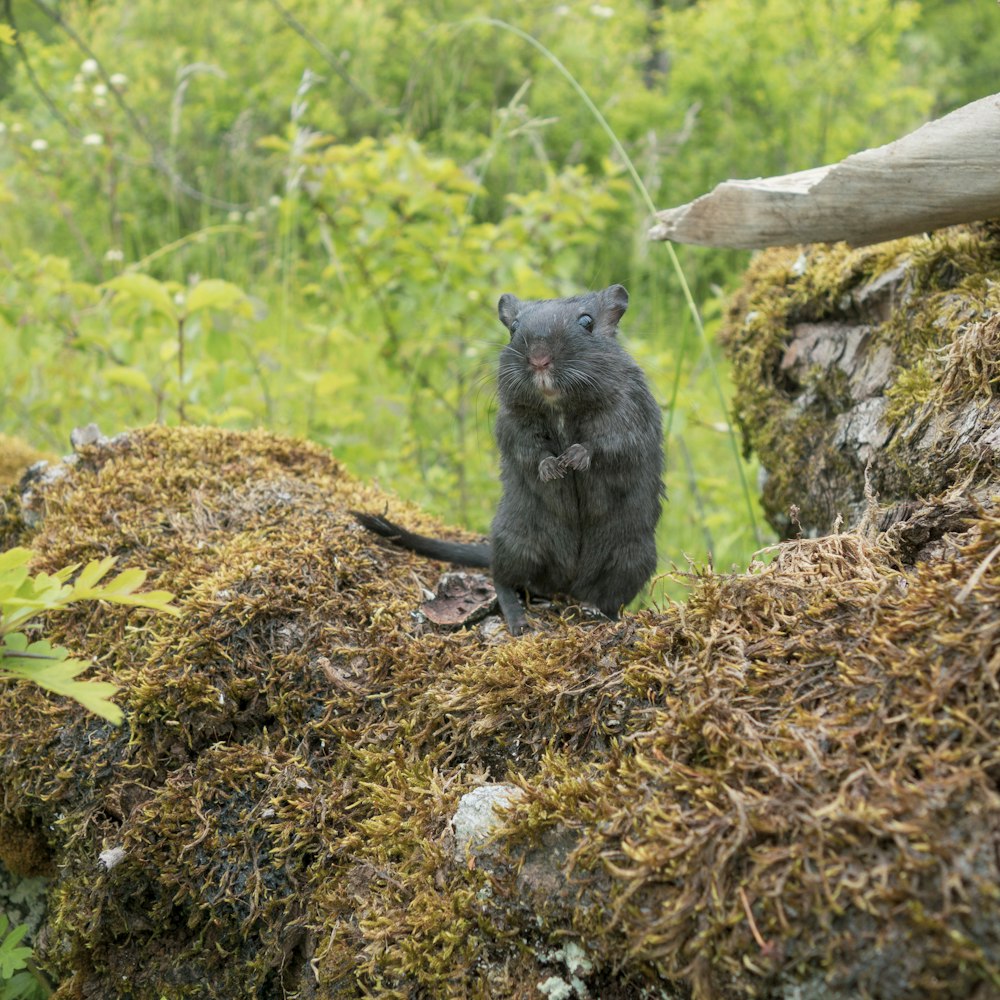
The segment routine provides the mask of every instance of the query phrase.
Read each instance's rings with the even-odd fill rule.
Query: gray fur
[[[661,512],[663,460],[661,414],[640,368],[615,339],[617,324],[629,301],[621,284],[600,291],[563,299],[522,301],[507,293],[499,299],[499,315],[512,337],[500,355],[497,380],[499,408],[495,431],[501,462],[502,496],[492,524],[489,560],[500,603],[510,631],[517,635],[527,626],[515,591],[547,595],[562,594],[594,606],[612,618],[639,592],[656,568],[655,528]],[[430,555],[427,538],[413,535],[382,519],[381,531],[366,514],[361,523],[410,549]],[[438,543],[438,552],[459,565],[481,565],[485,549],[456,543]]]

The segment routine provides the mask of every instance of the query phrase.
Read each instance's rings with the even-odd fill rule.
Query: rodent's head
[[[510,333],[510,342],[501,354],[498,381],[501,395],[527,403],[542,401],[555,405],[568,399],[604,396],[605,382],[602,377],[610,358],[622,355],[615,338],[618,322],[628,306],[628,293],[622,285],[616,284],[599,291],[568,298],[524,301],[511,294],[502,295],[498,304],[499,317]]]

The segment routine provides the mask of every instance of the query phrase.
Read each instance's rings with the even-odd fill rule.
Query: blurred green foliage
[[[721,0],[529,5],[512,0],[440,0],[416,5],[395,0],[245,0],[244,4],[185,6],[183,18],[167,0],[13,0],[8,8],[19,46],[0,46],[0,406],[4,429],[44,447],[63,449],[70,429],[95,419],[107,433],[152,420],[266,426],[325,442],[355,471],[471,527],[485,529],[497,494],[490,372],[505,335],[494,314],[498,295],[557,296],[622,280],[633,295],[622,331],[670,412],[668,505],[661,544],[664,561],[742,562],[757,545],[709,372],[720,360],[701,346],[661,247],[647,245],[645,206],[596,121],[545,53],[502,25],[515,24],[561,60],[606,115],[656,204],[680,204],[729,176],[753,176],[810,167],[892,139],[992,84],[989,68],[1000,36],[1000,7],[933,0]],[[747,256],[732,252],[686,251],[682,262],[710,334]]]
[[[43,1000],[50,995],[50,990],[34,975],[29,966],[32,958],[32,949],[20,943],[25,937],[29,929],[26,924],[18,924],[11,927],[9,919],[5,914],[0,914],[0,1000]],[[0,44],[4,41],[0,24]]]

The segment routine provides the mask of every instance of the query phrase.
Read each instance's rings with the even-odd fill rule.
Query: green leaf
[[[5,936],[9,923],[7,917],[3,915],[0,919],[0,972],[0,981],[12,978],[15,972],[25,968],[33,950],[29,947],[19,946],[19,942],[27,932],[27,925],[23,924],[15,926],[11,932]]]
[[[101,589],[102,598],[110,600],[115,596],[130,595],[144,583],[147,575],[146,571],[136,568],[131,568],[121,572],[103,585]]]
[[[246,421],[253,420],[254,416],[253,412],[247,407],[243,406],[231,406],[214,416],[214,422],[219,425],[224,425],[231,422]]]
[[[0,672],[19,679],[28,680],[54,693],[70,697],[92,712],[117,725],[122,722],[123,711],[109,700],[118,690],[117,686],[108,682],[88,680],[76,680],[77,676],[89,668],[90,664],[83,660],[69,657],[66,648],[54,646],[46,639],[28,644],[24,633],[15,633],[4,637],[0,650]]]
[[[144,372],[137,368],[131,367],[120,367],[110,369],[104,373],[104,378],[107,383],[121,385],[151,394],[153,393],[152,385]]]
[[[116,561],[114,557],[105,557],[104,559],[90,561],[80,572],[72,588],[72,592],[77,595],[76,599],[84,598],[94,587],[110,570]]]
[[[176,323],[178,318],[177,308],[170,293],[162,283],[145,274],[137,273],[127,273],[114,277],[102,286],[128,298],[148,303],[154,311],[159,313]]]
[[[68,652],[64,647],[53,646],[49,640],[44,639],[29,643],[25,633],[17,632],[5,636],[0,647],[0,665],[9,672],[24,672],[57,678],[66,674],[62,668],[50,675],[48,672],[53,665],[67,660]],[[82,667],[69,676],[74,676],[87,666]]]
[[[0,24],[0,44],[15,45],[15,31],[10,25],[4,24]]]
[[[0,555],[0,676],[30,681],[51,691],[74,699],[90,711],[116,724],[122,721],[122,711],[109,700],[118,689],[115,685],[105,682],[75,679],[90,666],[86,661],[70,658],[67,648],[53,646],[46,638],[29,644],[21,628],[38,613],[56,611],[81,600],[103,600],[119,604],[146,608],[175,615],[181,611],[170,603],[174,595],[164,590],[138,592],[146,579],[146,571],[136,568],[123,570],[102,585],[117,560],[112,557],[91,561],[82,568],[73,584],[65,583],[78,566],[65,567],[54,574],[39,573],[32,577],[27,569],[32,553],[26,549],[14,549]]]
[[[0,572],[14,568],[27,566],[30,562],[32,555],[31,550],[21,547],[16,547],[0,553]]]
[[[189,315],[203,309],[212,309],[231,313],[250,318],[254,312],[245,292],[234,284],[220,279],[203,279],[188,294],[186,306]]]
[[[29,575],[27,568],[19,567],[14,567],[8,570],[0,570],[0,606],[1,608],[5,599],[18,593],[23,586]]]
[[[0,1000],[36,1000],[50,996],[49,991],[44,988],[30,971],[19,971],[4,985],[0,995]]]
[[[31,578],[27,566],[32,554],[30,550],[19,548],[0,555],[0,634],[9,632],[41,611],[59,606],[71,589],[63,585],[64,581],[75,567],[68,567],[54,575],[40,573]]]
[[[133,568],[123,571],[101,586],[96,585],[108,572],[116,560],[112,556],[102,560],[89,563],[80,574],[68,597],[67,601],[88,600],[105,600],[119,604],[146,607],[172,614],[180,614],[179,609],[169,604],[174,595],[166,591],[158,590],[135,593],[145,581],[147,574],[144,570]]]

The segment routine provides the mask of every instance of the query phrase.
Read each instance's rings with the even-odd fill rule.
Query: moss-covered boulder
[[[888,508],[885,521],[908,518],[916,498],[953,494],[985,501],[996,491],[1000,454],[1000,223],[985,223],[853,250],[842,244],[770,250],[756,257],[732,306],[724,337],[734,364],[736,414],[748,448],[756,452],[766,473],[762,500],[770,523],[782,534],[830,532],[838,515],[854,525],[866,507],[866,484]]]
[[[65,998],[308,997],[894,998],[992,996],[1000,989],[1000,683],[1000,518],[979,509],[941,540],[944,557],[901,572],[892,536],[864,530],[784,544],[772,562],[743,575],[700,575],[688,603],[589,625],[542,610],[533,633],[513,640],[489,620],[468,631],[438,631],[414,612],[441,568],[380,544],[352,522],[349,508],[382,510],[413,527],[434,528],[416,512],[354,480],[324,451],[269,435],[151,428],[81,448],[77,463],[25,485],[6,543],[31,544],[46,571],[106,554],[151,571],[150,584],[174,591],[181,618],[116,607],[82,607],[49,623],[58,640],[96,661],[95,674],[119,683],[127,722],[119,729],[30,687],[0,689],[0,858],[11,870],[50,872],[48,916],[36,946]]]

